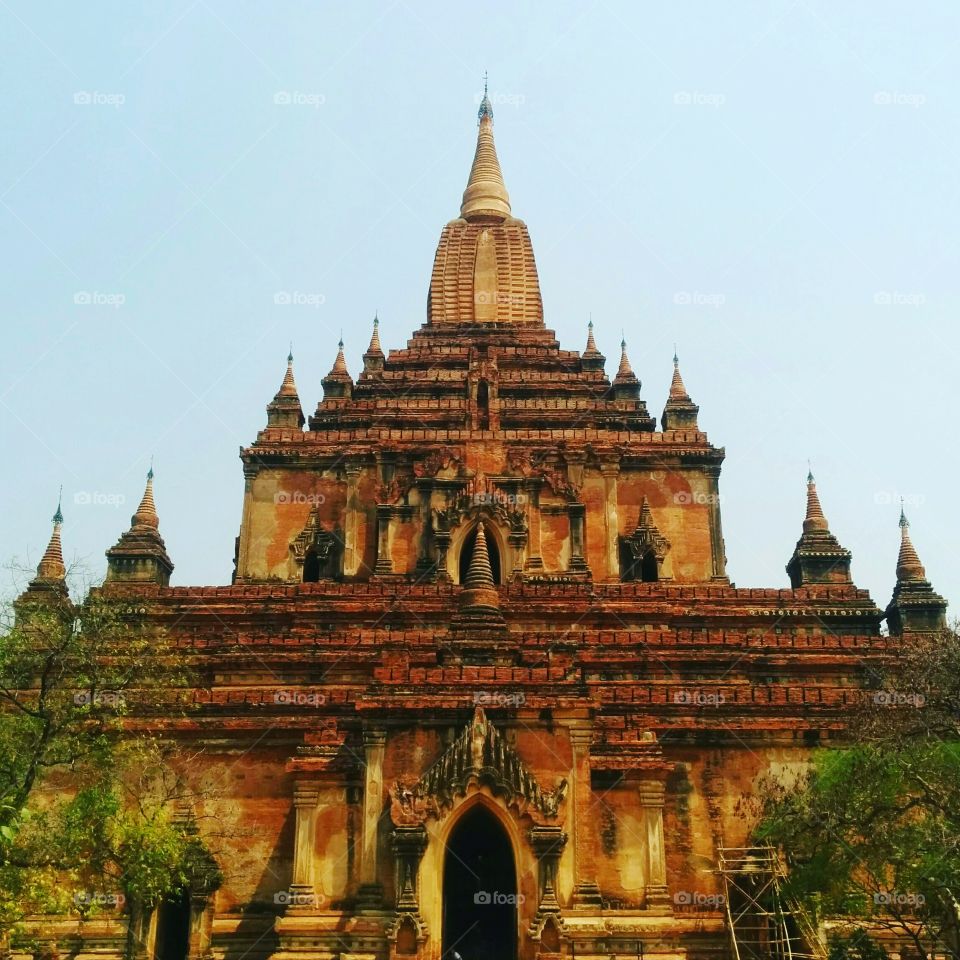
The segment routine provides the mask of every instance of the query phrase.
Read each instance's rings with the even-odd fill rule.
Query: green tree
[[[41,602],[13,604],[6,613],[0,640],[0,945],[26,913],[90,912],[122,906],[130,917],[127,955],[135,953],[140,919],[162,899],[204,874],[207,882],[215,882],[216,869],[185,812],[196,804],[187,784],[199,769],[196,759],[151,734],[151,717],[168,716],[182,709],[187,676],[181,659],[162,632],[149,627],[143,611],[92,591],[76,606],[65,595],[44,597]]]
[[[874,676],[861,710],[852,720],[846,741],[841,747],[817,752],[808,773],[792,785],[767,781],[762,796],[763,812],[756,838],[779,845],[791,867],[787,890],[819,915],[853,917],[861,928],[908,940],[922,956],[933,950],[960,958],[960,649],[960,637],[952,630],[933,637],[909,638],[884,673]]]

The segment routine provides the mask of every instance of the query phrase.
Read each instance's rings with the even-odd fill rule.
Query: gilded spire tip
[[[475,155],[461,205],[461,217],[469,221],[502,221],[511,215],[509,196],[504,183],[493,138],[493,110],[489,97],[485,91],[478,113],[479,128]]]
[[[492,122],[493,114],[492,105],[488,96],[488,75],[486,71],[484,73],[484,94],[478,112],[478,122],[482,121],[484,117],[488,117]]]

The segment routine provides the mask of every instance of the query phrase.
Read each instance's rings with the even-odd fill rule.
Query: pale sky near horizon
[[[75,4],[0,0],[2,325],[0,431],[7,466],[0,474],[0,556],[39,560],[62,483],[65,552],[103,575],[105,551],[128,525],[153,455],[158,509],[177,584],[228,583],[244,488],[237,448],[252,442],[283,374],[291,339],[304,412],[313,412],[342,330],[349,369],[356,376],[377,309],[384,348],[400,347],[423,321],[432,255],[444,222],[456,216],[473,153],[482,73],[489,70],[497,146],[514,213],[529,223],[548,323],[565,348],[582,349],[590,313],[612,376],[622,329],[650,411],[659,417],[669,384],[674,342],[704,429],[728,453],[720,482],[729,574],[738,586],[787,586],[784,568],[800,533],[809,458],[832,531],[853,553],[853,577],[884,608],[894,587],[900,496],[905,498],[913,539],[935,588],[960,612],[955,424],[960,356],[957,213],[960,200],[960,7],[953,3],[535,3],[256,3],[209,0]]]

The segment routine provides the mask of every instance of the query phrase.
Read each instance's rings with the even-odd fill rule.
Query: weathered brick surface
[[[812,744],[830,742],[861,695],[863,672],[887,659],[895,642],[880,634],[882,615],[867,593],[849,582],[805,583],[795,589],[736,587],[726,577],[718,479],[724,455],[696,426],[696,408],[686,396],[674,429],[658,430],[632,374],[608,378],[600,354],[563,349],[544,323],[530,239],[519,220],[489,227],[459,219],[444,232],[431,287],[430,318],[403,347],[384,355],[375,341],[356,380],[335,369],[306,431],[277,416],[241,454],[246,487],[233,584],[207,587],[110,582],[103,590],[140,606],[152,628],[166,630],[201,677],[185,711],[131,721],[160,726],[203,750],[211,777],[209,808],[247,831],[218,852],[225,868],[224,887],[206,908],[214,956],[385,959],[396,956],[397,862],[393,790],[409,790],[438,762],[444,771],[477,706],[525,767],[513,787],[487,773],[422,816],[424,843],[414,910],[408,903],[400,911],[420,932],[418,956],[440,960],[443,860],[452,828],[473,804],[484,804],[508,834],[525,903],[519,909],[518,960],[537,957],[538,864],[531,829],[552,826],[567,836],[557,867],[557,896],[565,925],[565,955],[620,956],[609,931],[628,931],[665,959],[725,950],[721,915],[694,916],[671,908],[675,891],[716,892],[717,844],[742,844],[751,829],[740,803],[764,775],[801,768]],[[476,606],[461,584],[461,559],[482,522],[497,575]],[[477,243],[497,246],[483,268],[485,291],[502,267],[503,291],[517,298],[479,307],[472,300]],[[286,909],[275,900],[294,883],[317,899],[309,909]],[[661,795],[666,878],[656,882],[656,854]],[[557,789],[562,799],[548,816],[528,799]]]

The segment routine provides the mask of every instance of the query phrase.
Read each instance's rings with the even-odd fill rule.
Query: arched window
[[[459,559],[459,571],[458,582],[462,584],[466,578],[475,547],[477,535],[477,526],[465,538],[461,549]],[[489,532],[488,526],[485,538],[494,584],[501,584],[501,563],[499,551],[495,541]]]
[[[303,582],[308,583],[314,583],[319,581],[321,576],[322,563],[318,551],[314,548],[310,548],[305,556],[303,566]]]
[[[659,582],[659,573],[657,557],[653,549],[649,549],[639,557],[635,556],[628,543],[622,543],[620,555],[621,571],[621,579],[626,582],[634,581],[647,582]]]
[[[657,558],[651,549],[644,555],[640,563],[640,579],[644,582],[657,582],[659,578]]]
[[[490,418],[489,415],[489,386],[487,380],[481,380],[478,385],[477,394],[478,428],[482,430],[489,429]]]

